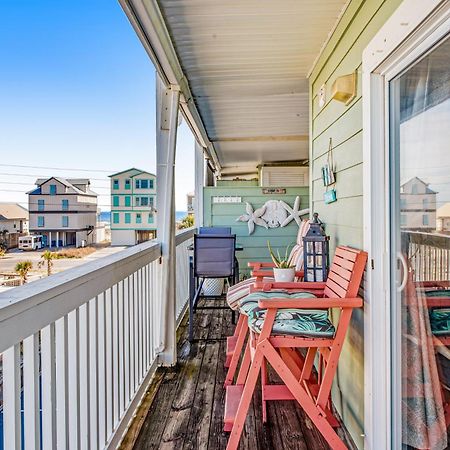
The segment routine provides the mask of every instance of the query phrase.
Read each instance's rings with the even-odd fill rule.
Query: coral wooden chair
[[[347,448],[332,427],[338,424],[331,412],[329,405],[330,392],[342,347],[350,322],[353,309],[362,307],[363,302],[358,293],[367,259],[367,253],[347,247],[337,247],[333,262],[321,298],[285,298],[259,299],[259,308],[250,315],[248,322],[251,331],[250,342],[250,366],[245,376],[245,384],[227,386],[225,409],[225,431],[231,431],[227,449],[232,450],[237,448],[255,387],[260,372],[263,392],[263,420],[266,420],[265,403],[269,400],[296,400],[318,429],[333,450]],[[270,364],[284,384],[278,385],[268,384],[266,364]],[[337,327],[328,319],[328,309],[337,308],[341,311]],[[283,288],[295,290],[308,289],[309,283],[283,283]],[[316,355],[320,355],[321,366],[316,377],[313,370]],[[298,350],[303,348],[307,350],[306,357],[302,358]],[[266,286],[269,290],[274,286]]]
[[[248,265],[252,270],[252,277],[242,281],[229,288],[227,294],[227,303],[232,310],[239,310],[239,304],[241,300],[251,293],[255,287],[261,287],[263,282],[274,282],[273,273],[274,264],[269,262],[249,262]],[[227,352],[225,364],[225,368],[230,368],[232,363],[235,367],[228,371],[227,379],[233,378],[237,365],[237,361],[233,361],[233,355],[237,352],[235,356],[238,359],[243,347],[246,335],[247,323],[247,316],[246,311],[241,311],[239,317],[238,321],[233,335],[227,338]],[[290,257],[295,263],[296,271],[296,279],[300,281],[303,277],[303,238],[309,229],[309,220],[303,220],[298,232],[296,245],[292,249]],[[240,333],[244,333],[243,337]]]

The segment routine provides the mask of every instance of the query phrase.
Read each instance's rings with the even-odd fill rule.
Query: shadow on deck
[[[224,364],[226,342],[224,338],[232,333],[234,327],[231,323],[231,313],[226,310],[201,310],[196,314],[195,337],[203,339],[189,346],[185,324],[180,331],[178,364],[175,368],[159,368],[140,413],[142,425],[135,440],[132,434],[138,432],[131,429],[126,438],[123,448],[144,449],[203,449],[220,450],[226,448],[228,433],[223,432],[223,419],[225,392],[223,385],[225,374]],[[249,413],[239,448],[256,450],[261,449],[274,450],[283,449],[320,450],[329,448],[320,435],[299,407],[292,401],[268,402],[268,424],[262,425],[262,419],[260,395],[257,388]]]

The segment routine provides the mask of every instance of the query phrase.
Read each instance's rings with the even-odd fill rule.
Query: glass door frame
[[[398,361],[394,358],[401,348],[400,331],[393,333],[392,319],[399,321],[399,311],[391,310],[391,228],[390,221],[392,196],[390,190],[391,155],[390,148],[390,108],[389,83],[439,42],[450,30],[450,2],[443,0],[405,0],[398,8],[369,44],[363,53],[363,107],[364,215],[364,244],[369,253],[369,267],[366,274],[365,285],[365,449],[401,449],[401,417],[398,400],[401,396],[401,381]]]

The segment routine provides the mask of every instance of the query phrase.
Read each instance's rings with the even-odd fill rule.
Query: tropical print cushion
[[[432,308],[429,312],[430,323],[432,332],[435,335],[446,335],[450,334],[450,308]],[[425,293],[427,297],[450,297],[450,290],[435,290],[431,291],[428,291]]]
[[[306,310],[295,309],[291,310],[284,310],[280,312],[281,316],[276,318],[274,322],[271,335],[288,335],[302,337],[313,337],[332,338],[335,333],[335,328],[328,318],[327,314],[320,310]],[[265,317],[257,312],[253,311],[249,317],[248,323],[251,330],[257,333],[261,332],[265,321]]]
[[[327,310],[285,309],[278,310],[273,329],[272,334],[302,336],[332,337],[335,331],[334,327],[329,320]],[[251,329],[256,332],[261,333],[267,311],[258,307],[258,300],[265,298],[269,299],[274,298],[298,299],[305,298],[315,298],[314,294],[306,292],[297,293],[275,292],[255,292],[247,296],[241,300],[239,311],[249,316],[248,322]]]
[[[431,329],[434,335],[443,335],[450,334],[450,309],[447,308],[443,309],[432,309],[429,313]]]

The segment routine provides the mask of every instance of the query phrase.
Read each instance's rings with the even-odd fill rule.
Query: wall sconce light
[[[344,103],[347,105],[356,97],[357,89],[357,73],[356,71],[351,74],[341,76],[337,78],[333,83],[331,93],[331,97],[336,100]]]

